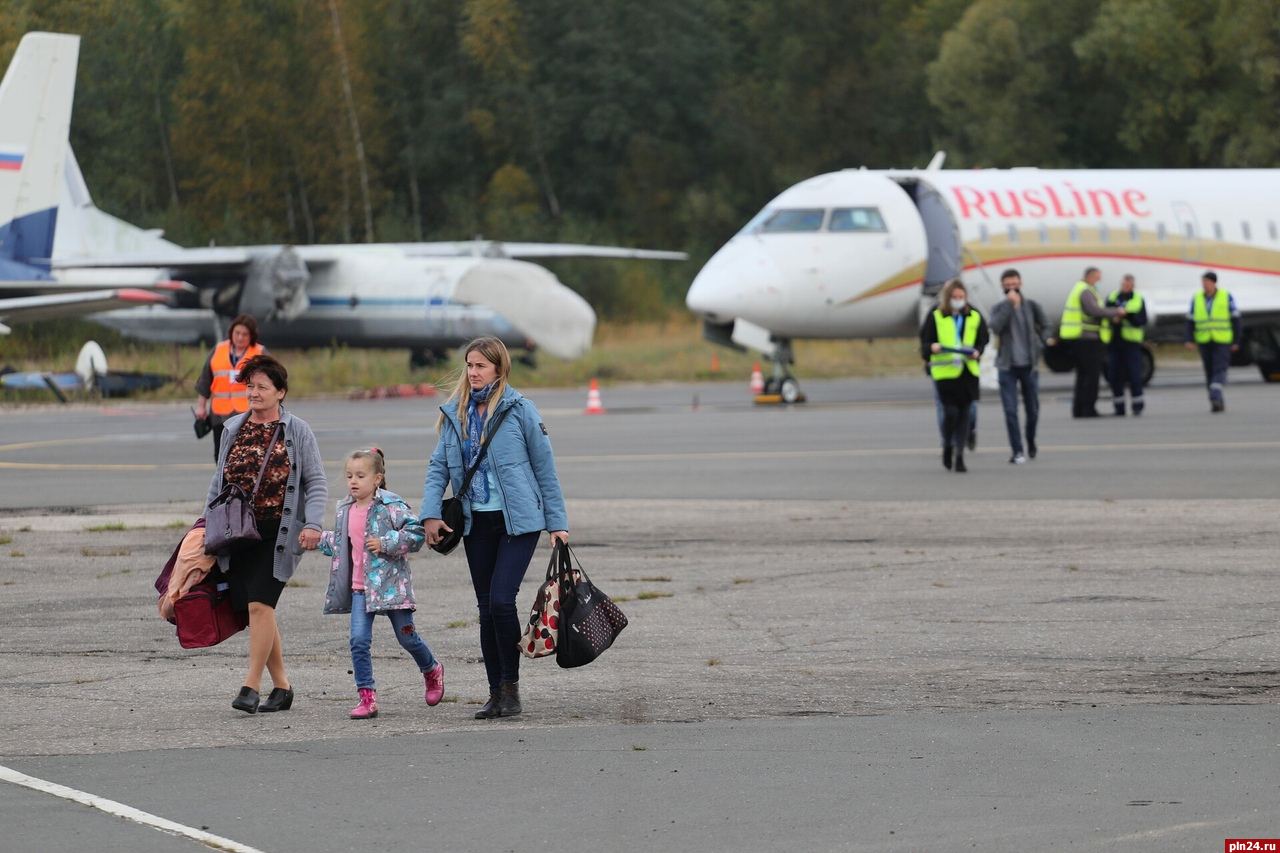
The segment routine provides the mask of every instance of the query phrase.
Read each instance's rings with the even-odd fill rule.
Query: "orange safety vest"
[[[265,348],[261,344],[249,346],[240,361],[233,365],[230,359],[230,341],[224,340],[215,347],[210,363],[212,375],[211,393],[212,413],[216,416],[225,417],[248,410],[246,385],[234,381],[241,365],[247,360],[264,352]]]

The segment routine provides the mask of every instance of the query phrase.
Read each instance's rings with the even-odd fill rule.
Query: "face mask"
[[[966,300],[962,298],[958,299],[954,298],[949,301],[954,312],[955,311],[962,311],[966,304]]]

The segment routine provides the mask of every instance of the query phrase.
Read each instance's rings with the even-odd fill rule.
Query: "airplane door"
[[[1174,202],[1172,206],[1178,225],[1182,247],[1182,260],[1187,261],[1200,261],[1202,257],[1202,244],[1199,227],[1193,210],[1187,202]]]
[[[925,296],[934,297],[947,280],[960,275],[962,268],[961,244],[958,227],[948,206],[935,188],[919,181],[904,183],[904,188],[913,200],[921,217],[925,229],[928,248],[928,255],[922,291]]]

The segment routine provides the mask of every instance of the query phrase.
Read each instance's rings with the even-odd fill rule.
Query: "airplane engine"
[[[303,313],[311,304],[305,288],[311,277],[308,267],[297,251],[292,248],[285,248],[277,252],[257,254],[251,259],[244,282],[238,311],[252,315],[261,322],[290,322]]]

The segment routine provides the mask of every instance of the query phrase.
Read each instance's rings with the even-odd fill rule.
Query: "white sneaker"
[[[1012,464],[1020,465],[1026,463],[1027,459],[1025,455],[1021,453],[1017,453],[1012,456],[1009,461],[1011,465]]]

